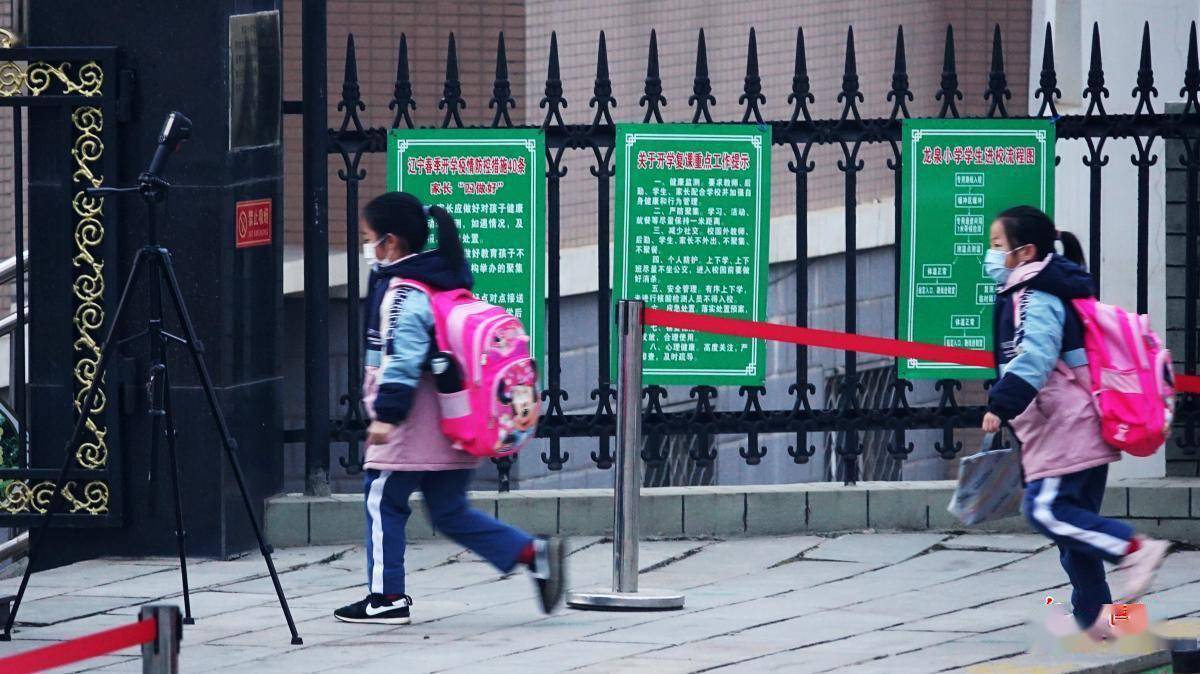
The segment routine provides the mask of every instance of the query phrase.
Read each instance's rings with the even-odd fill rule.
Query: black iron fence
[[[556,36],[551,36],[542,108],[547,151],[548,299],[545,413],[538,434],[549,440],[539,459],[553,472],[571,461],[591,461],[600,469],[612,468],[615,390],[609,376],[611,305],[608,282],[614,140],[613,95],[604,34],[600,32],[589,124],[567,124]],[[905,431],[930,428],[942,432],[934,450],[948,460],[962,450],[955,430],[978,426],[984,409],[960,403],[963,382],[947,379],[936,382],[937,405],[917,408],[909,404],[910,381],[891,381],[892,395],[864,396],[855,352],[846,352],[834,409],[817,409],[812,400],[817,388],[808,378],[808,349],[798,346],[791,408],[764,410],[765,387],[741,387],[742,411],[716,411],[717,389],[708,385],[691,388],[691,410],[664,412],[666,389],[652,385],[645,390],[645,432],[650,439],[642,456],[652,467],[668,460],[667,445],[652,438],[675,435],[707,437],[724,434],[747,436],[740,456],[752,466],[763,458],[759,434],[795,434],[787,451],[795,463],[807,463],[817,449],[807,441],[807,433],[834,432],[843,481],[858,480],[864,433],[887,433],[886,451],[900,461],[913,450]],[[1151,58],[1149,27],[1143,32],[1133,114],[1109,114],[1098,28],[1093,30],[1083,115],[1059,115],[1055,102],[1061,99],[1049,25],[1035,97],[1041,117],[1055,120],[1058,140],[1085,140],[1090,183],[1088,251],[1095,275],[1100,275],[1102,170],[1111,160],[1104,150],[1108,139],[1133,139],[1138,152],[1130,157],[1138,176],[1136,272],[1137,310],[1147,311],[1149,290],[1150,172],[1168,138],[1181,140],[1186,171],[1186,286],[1183,325],[1183,370],[1192,375],[1197,368],[1197,237],[1200,230],[1200,68],[1194,23],[1182,88],[1183,110],[1175,115],[1156,110],[1157,88]],[[881,145],[892,151],[885,164],[895,179],[896,282],[899,287],[901,172],[900,131],[914,97],[907,70],[903,29],[897,31],[891,89],[882,93],[892,108],[886,118],[863,118],[858,107],[866,99],[859,83],[852,27],[847,35],[837,118],[815,119],[809,109],[815,98],[807,69],[803,30],[797,30],[788,119],[766,120],[760,108],[766,99],[759,73],[755,32],[749,32],[745,79],[736,122],[770,125],[774,144],[791,150],[795,207],[795,312],[797,325],[807,325],[809,312],[808,255],[809,180],[816,167],[809,154],[819,144],[841,149],[835,168],[844,176],[845,330],[856,333],[858,176],[865,166],[859,155],[864,146]],[[328,239],[324,157],[314,156],[306,166],[306,237],[307,357],[306,452],[309,489],[329,472],[329,440],[348,442],[347,470],[358,470],[364,415],[361,402],[360,311],[352,299],[344,327],[350,355],[340,418],[329,421],[328,379],[327,282],[324,272]],[[566,152],[590,156],[597,192],[598,386],[589,392],[562,389],[560,346],[560,193]],[[349,35],[337,126],[316,137],[324,124],[323,69],[309,69],[308,53],[324,54],[324,35],[308,44],[309,25],[325,17],[306,14],[306,142],[324,140],[346,194],[347,297],[358,297],[358,232],[359,186],[367,174],[359,167],[364,154],[384,152],[388,128],[363,126],[359,114],[366,109],[359,85],[354,38]],[[995,28],[985,97],[988,118],[1011,117],[1000,27]],[[704,31],[699,32],[692,94],[688,99],[692,124],[715,124]],[[947,28],[941,79],[934,95],[941,117],[959,118],[960,90],[953,31]],[[437,104],[443,128],[464,126],[460,113],[464,106],[453,34],[448,43],[445,83]],[[400,38],[396,81],[388,109],[394,113],[391,127],[413,128],[411,112],[417,105],[409,73],[407,43]],[[509,111],[514,108],[503,35],[499,37],[489,126],[514,128]],[[644,122],[662,122],[663,93],[656,35],[651,30],[643,96],[639,100]],[[1190,456],[1200,444],[1200,403],[1194,395],[1179,399],[1174,441]],[[598,449],[587,457],[573,457],[562,449],[562,438],[597,437]],[[711,442],[692,442],[689,457],[702,469],[716,458]],[[569,414],[562,407],[569,396],[591,396],[593,412]],[[506,486],[511,460],[497,460],[502,490]]]

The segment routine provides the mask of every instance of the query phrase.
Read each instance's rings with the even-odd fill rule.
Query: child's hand
[[[982,430],[987,433],[994,433],[999,431],[1001,426],[1001,420],[995,413],[987,412],[984,417],[982,423]]]
[[[372,421],[367,430],[367,434],[366,445],[380,445],[386,443],[390,434],[395,427],[394,425],[379,421]]]

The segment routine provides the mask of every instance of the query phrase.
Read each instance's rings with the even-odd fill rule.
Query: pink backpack
[[[528,336],[519,320],[503,308],[483,302],[466,289],[436,291],[425,285],[408,279],[396,279],[396,285],[409,285],[426,293],[430,299],[435,320],[435,333],[438,349],[454,355],[463,386],[461,391],[448,394],[439,393],[442,430],[457,448],[476,456],[501,457],[516,453],[534,438],[540,414],[540,401],[536,365],[531,356]]]
[[[1100,416],[1102,436],[1108,444],[1135,456],[1151,456],[1169,436],[1174,405],[1174,382],[1171,355],[1151,328],[1148,316],[1129,313],[1119,307],[1097,302],[1093,297],[1071,301],[1084,326],[1084,342],[1092,384],[1092,394]]]

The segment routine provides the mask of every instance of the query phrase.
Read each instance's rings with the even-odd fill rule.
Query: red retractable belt
[[[650,325],[747,338],[756,338],[819,347],[904,358],[909,358],[987,368],[995,367],[993,354],[987,351],[943,346],[917,342],[860,335],[842,332],[763,322],[752,321],[646,308],[644,312],[644,322]],[[1175,388],[1179,392],[1200,394],[1200,376],[1176,375]]]
[[[0,671],[10,674],[22,674],[41,671],[89,659],[134,646],[153,641],[157,634],[157,621],[151,617],[137,622],[106,630],[60,643],[35,649],[0,659]]]

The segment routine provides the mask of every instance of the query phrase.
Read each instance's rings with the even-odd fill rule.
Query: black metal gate
[[[28,431],[20,432],[6,424],[0,442],[0,523],[25,527],[48,507],[66,436],[53,427],[30,428],[31,408],[40,407],[36,418],[60,418],[68,431],[83,404],[79,394],[92,379],[100,351],[100,341],[108,326],[105,290],[117,282],[115,243],[115,209],[84,194],[84,188],[105,185],[116,173],[116,130],[119,112],[117,50],[113,48],[11,48],[5,43],[0,50],[0,107],[10,110],[13,208],[11,262],[0,274],[0,297],[13,303],[0,322],[0,333],[9,334],[11,349],[9,400],[14,424]],[[88,420],[84,440],[75,451],[75,463],[64,490],[66,505],[59,526],[113,526],[121,524],[121,470],[115,389],[111,374]],[[26,175],[26,156],[39,153]]]
[[[609,377],[610,302],[608,280],[615,106],[604,33],[599,35],[590,124],[567,124],[556,36],[551,38],[544,94],[540,101],[547,146],[548,306],[546,411],[539,432],[550,448],[539,457],[550,470],[560,470],[572,458],[561,449],[562,437],[597,437],[599,449],[589,457],[599,469],[611,468],[614,389]],[[759,434],[796,434],[788,453],[796,463],[807,463],[815,451],[806,434],[835,432],[845,482],[858,480],[864,432],[884,432],[886,452],[900,461],[913,450],[904,433],[920,428],[942,431],[936,450],[943,458],[954,459],[962,447],[955,430],[979,426],[983,408],[960,404],[962,381],[938,380],[939,403],[924,408],[909,405],[910,381],[892,381],[893,395],[863,396],[856,354],[846,352],[835,410],[818,410],[810,398],[817,390],[807,375],[808,351],[800,346],[790,409],[764,410],[762,387],[741,387],[741,412],[715,412],[716,388],[694,386],[692,410],[664,412],[665,388],[649,386],[645,430],[651,436],[699,433],[745,435],[748,441],[739,454],[751,466],[762,460]],[[1100,260],[1101,171],[1111,158],[1103,150],[1108,139],[1133,138],[1138,152],[1130,158],[1138,173],[1137,248],[1130,257],[1136,264],[1137,311],[1146,311],[1148,302],[1149,174],[1167,140],[1181,141],[1186,172],[1186,271],[1183,370],[1194,375],[1197,367],[1197,238],[1200,227],[1200,68],[1194,24],[1180,97],[1186,99],[1182,112],[1168,115],[1155,108],[1158,92],[1154,78],[1148,27],[1142,39],[1134,115],[1108,114],[1103,101],[1110,96],[1101,61],[1098,29],[1093,32],[1084,115],[1058,115],[1059,90],[1049,25],[1036,95],[1040,117],[1055,120],[1058,140],[1085,140],[1089,151],[1083,162],[1090,170],[1089,260]],[[894,176],[896,242],[901,241],[901,124],[914,97],[907,70],[903,29],[897,31],[891,88],[884,94],[892,109],[886,118],[863,118],[858,108],[862,101],[852,27],[847,35],[837,118],[814,120],[809,107],[815,99],[807,68],[803,30],[797,30],[788,119],[765,120],[759,106],[766,100],[758,69],[758,53],[754,31],[749,32],[744,85],[736,121],[770,125],[774,144],[790,149],[796,214],[796,323],[806,326],[809,307],[807,230],[809,179],[816,167],[809,154],[819,144],[841,149],[836,168],[844,177],[845,294],[856,298],[858,175],[865,167],[859,153],[865,146],[882,145],[892,150],[886,166]],[[314,153],[306,167],[306,274],[307,319],[307,467],[310,487],[329,471],[329,438],[350,442],[348,469],[357,469],[362,418],[359,390],[359,311],[351,301],[345,328],[351,354],[340,419],[328,422],[328,338],[326,333],[327,278],[322,274],[328,242],[325,158]],[[566,152],[590,154],[598,198],[598,387],[591,391],[565,391],[562,387],[560,351],[560,193]],[[311,53],[324,54],[324,10],[315,8],[305,14],[305,143],[323,144],[336,164],[346,194],[348,297],[357,297],[357,221],[362,155],[384,151],[387,128],[365,128],[358,114],[366,108],[359,88],[354,37],[349,35],[338,126],[325,130],[324,69],[309,68]],[[987,118],[1011,117],[1000,27],[995,28],[986,90]],[[715,124],[704,33],[699,33],[692,93],[688,100],[692,124]],[[455,41],[450,36],[442,96],[436,103],[443,128],[464,126],[459,112],[467,105],[461,94]],[[947,28],[941,78],[933,98],[940,103],[939,117],[959,117],[960,88],[953,31]],[[508,111],[514,107],[503,36],[499,39],[493,93],[486,105],[493,110],[491,127],[514,127]],[[663,96],[656,35],[651,31],[641,106],[645,122],[663,122]],[[410,113],[417,105],[410,79],[406,40],[400,39],[391,127],[414,127]],[[1190,456],[1200,444],[1200,400],[1184,395],[1178,403],[1176,443]],[[564,414],[563,403],[569,396],[590,396],[596,405],[592,413]],[[716,458],[708,443],[693,443],[692,457],[702,468]],[[854,301],[845,302],[845,330],[857,332],[858,317]],[[498,461],[503,490],[511,462]],[[642,456],[652,464],[667,458],[652,450]],[[900,246],[895,246],[898,288]]]

